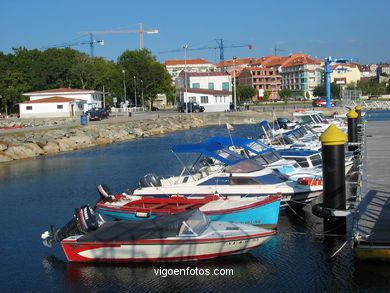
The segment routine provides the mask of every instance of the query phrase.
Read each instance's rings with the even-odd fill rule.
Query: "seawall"
[[[158,114],[148,118],[137,119],[125,117],[110,122],[111,117],[106,123],[90,124],[85,126],[77,125],[77,120],[73,119],[60,119],[56,120],[50,119],[46,119],[7,121],[8,125],[15,125],[26,124],[35,126],[11,131],[4,130],[0,135],[0,163],[16,160],[32,158],[45,155],[50,155],[93,147],[108,144],[152,136],[157,136],[166,133],[200,127],[215,125],[223,125],[227,122],[234,125],[253,124],[258,123],[263,120],[273,121],[275,117],[292,117],[292,109],[287,110],[282,110],[233,112],[227,113],[207,113],[185,114],[171,113],[165,116]],[[333,114],[336,110],[339,114],[346,110],[342,108],[333,108],[329,109],[323,109],[325,114]]]

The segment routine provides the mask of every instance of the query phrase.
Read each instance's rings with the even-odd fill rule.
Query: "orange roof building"
[[[278,93],[281,89],[281,76],[277,72],[277,71],[271,68],[261,67],[248,67],[243,69],[237,78],[237,84],[245,86],[251,86],[255,88],[257,92],[256,96],[253,97],[253,101],[263,100],[265,95],[265,90],[270,92],[269,100],[276,100],[280,98]]]

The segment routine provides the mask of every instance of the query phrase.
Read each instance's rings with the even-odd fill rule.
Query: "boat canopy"
[[[222,144],[215,142],[205,142],[207,143],[191,144],[178,144],[173,146],[171,150],[176,153],[200,153],[215,159],[225,164],[229,165],[233,165],[241,161],[247,160],[246,158],[226,148]]]
[[[263,154],[261,153],[267,152],[274,149],[263,143],[259,140],[256,139],[238,138],[216,137],[212,137],[207,140],[209,142],[216,142],[221,144],[225,146],[234,146],[241,147],[250,151],[256,154]]]
[[[189,209],[179,213],[161,216],[148,220],[127,220],[107,222],[96,230],[85,235],[77,239],[77,242],[113,242],[132,241],[150,239],[160,239],[170,237],[176,237],[183,230],[182,225],[185,225],[184,222],[189,222],[186,226],[192,223],[191,219],[194,215],[196,219],[200,219],[198,213],[202,213],[197,209]]]

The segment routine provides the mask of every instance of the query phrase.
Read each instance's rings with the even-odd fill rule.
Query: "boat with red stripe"
[[[270,239],[277,232],[252,225],[215,221],[211,221],[198,209],[190,209],[171,215],[167,215],[141,221],[115,221],[102,223],[90,231],[77,231],[78,223],[77,216],[61,229],[46,232],[42,235],[45,245],[51,246],[59,241],[68,260],[74,262],[146,262],[169,261],[186,261],[207,259],[246,252],[261,245]],[[94,215],[91,208],[87,207],[88,212],[81,212],[80,215],[87,215],[90,221]]]

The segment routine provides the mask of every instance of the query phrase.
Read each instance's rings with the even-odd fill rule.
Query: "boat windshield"
[[[284,176],[283,174],[277,173],[272,173],[274,174],[269,174],[261,176],[256,177],[256,180],[262,184],[267,184],[265,185],[272,184],[277,184],[282,183],[288,180],[288,177]]]
[[[298,122],[304,124],[311,124],[313,123],[313,119],[312,119],[311,115],[304,115],[300,116],[297,116],[295,117]]]
[[[236,153],[226,149],[219,149],[221,150],[217,150],[213,153],[215,153],[225,159],[231,162],[232,163],[234,163],[238,161],[242,160],[242,156]]]
[[[179,232],[179,236],[198,236],[202,234],[207,228],[209,225],[210,221],[203,213],[198,210],[197,210],[185,221],[183,221],[182,225]]]
[[[247,148],[248,147],[254,150],[255,151],[259,152],[263,151],[268,147],[262,145],[257,142],[251,142],[247,144]]]
[[[322,159],[320,154],[316,154],[310,157],[313,167],[314,166],[318,166],[322,164]]]
[[[291,159],[297,161],[297,162],[301,167],[305,168],[309,167],[309,163],[306,157],[291,157],[288,159]]]

